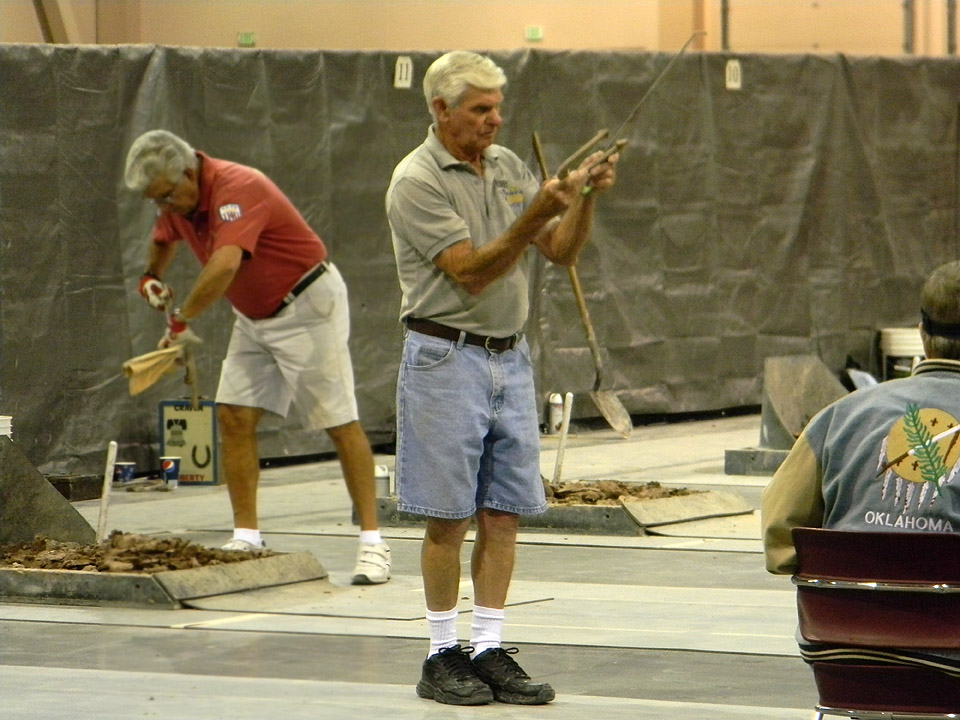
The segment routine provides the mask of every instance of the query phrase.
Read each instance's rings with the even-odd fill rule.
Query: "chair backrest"
[[[941,582],[949,584],[960,584],[960,533],[940,532],[904,532],[832,530],[819,528],[793,528],[792,535],[798,556],[800,574],[818,575],[840,579],[859,579],[870,578],[880,581],[899,582]]]
[[[793,538],[798,558],[798,570],[793,579],[798,590],[797,599],[801,635],[810,642],[881,648],[956,649],[960,646],[960,534],[924,532],[871,532],[794,528]]]
[[[960,535],[949,533],[907,532],[866,532],[797,528],[792,531],[800,567],[792,580],[796,586],[802,657],[811,664],[820,699],[814,718],[835,715],[866,720],[901,718],[957,718],[960,711],[960,663],[943,650],[960,650]]]

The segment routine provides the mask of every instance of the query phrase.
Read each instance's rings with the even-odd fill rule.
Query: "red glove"
[[[171,347],[190,343],[197,344],[202,342],[201,338],[194,333],[188,326],[188,321],[184,319],[179,310],[177,310],[167,315],[167,328],[165,334],[158,344],[158,349],[165,349]]]
[[[157,277],[151,273],[144,273],[141,277],[139,287],[139,292],[149,303],[153,307],[162,311],[166,309],[167,305],[171,303],[173,296],[172,289]]]

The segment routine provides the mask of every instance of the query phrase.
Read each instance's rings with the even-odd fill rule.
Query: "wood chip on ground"
[[[226,551],[207,547],[175,537],[159,538],[115,531],[102,546],[55,541],[39,535],[34,541],[15,545],[0,546],[0,568],[22,568],[83,571],[88,572],[125,572],[150,574],[158,572],[186,569],[230,563],[274,555],[272,551]]]
[[[562,483],[555,485],[544,480],[548,504],[555,505],[619,505],[621,498],[628,500],[646,500],[694,494],[701,491],[694,491],[684,488],[664,488],[657,482],[649,482],[645,484],[627,483],[615,481],[578,482]]]

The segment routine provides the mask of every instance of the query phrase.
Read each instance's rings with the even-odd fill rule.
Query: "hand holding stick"
[[[586,143],[579,148],[561,164],[556,173],[557,177],[562,180],[568,175],[574,165],[578,165],[588,153],[592,151],[595,146],[609,135],[607,129],[602,129],[592,138]]]
[[[591,152],[596,145],[608,136],[608,130],[599,130],[596,135],[578,149],[560,165],[556,174],[561,181],[568,176],[574,166],[583,162],[586,154]],[[624,139],[619,139],[614,142],[586,167],[588,171],[608,161],[611,156],[620,152],[629,142]],[[540,166],[541,173],[545,182],[550,176],[544,158],[538,135],[534,132],[533,137],[534,147]],[[594,190],[593,186],[588,185],[583,188],[582,193],[587,195]]]

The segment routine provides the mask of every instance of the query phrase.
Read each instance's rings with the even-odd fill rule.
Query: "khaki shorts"
[[[329,269],[275,317],[255,321],[235,311],[236,317],[226,356],[223,362],[216,398],[217,403],[260,408],[286,418],[291,403],[295,406],[304,427],[308,429],[323,429],[343,425],[358,419],[352,365],[348,347],[349,331],[349,312],[346,286],[336,268],[331,263]]]

